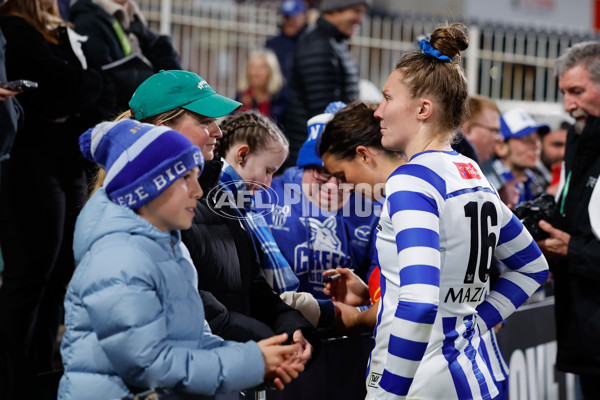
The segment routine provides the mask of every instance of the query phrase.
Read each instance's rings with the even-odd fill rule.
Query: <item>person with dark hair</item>
[[[327,125],[322,135],[319,150],[326,166],[335,175],[340,176],[342,180],[358,187],[366,185],[367,188],[375,188],[383,184],[394,170],[407,162],[401,153],[388,150],[382,147],[379,122],[373,114],[374,109],[358,101],[339,111]],[[376,324],[378,304],[365,311],[359,312],[355,307],[376,303],[381,295],[378,267],[371,275],[367,285],[348,269],[342,268],[326,271],[325,275],[341,274],[341,278],[326,284],[325,293],[331,295],[334,300],[351,306],[338,305],[344,327],[349,333],[364,332],[372,332]],[[489,365],[493,373],[493,378],[501,393],[507,393],[507,381],[508,369],[498,346],[494,330],[490,330],[481,337],[482,341],[481,347],[488,355]],[[385,193],[373,189],[363,192],[363,196],[371,194],[373,199],[379,198]]]
[[[178,131],[200,148],[205,159],[204,169],[198,180],[204,194],[196,203],[192,228],[182,231],[182,241],[187,247],[199,277],[197,285],[203,304],[207,321],[213,334],[228,340],[243,341],[253,340],[259,341],[275,334],[287,333],[289,342],[301,342],[304,346],[299,358],[305,363],[312,356],[311,347],[319,345],[311,323],[304,318],[301,313],[286,305],[268,284],[260,269],[259,254],[249,228],[240,217],[239,211],[233,202],[226,201],[219,206],[219,212],[215,212],[219,191],[219,180],[225,163],[213,153],[222,132],[215,120],[241,108],[241,103],[216,93],[202,77],[190,71],[171,70],[159,72],[146,80],[138,87],[129,103],[130,109],[119,115],[116,119],[136,119],[157,125],[164,125]],[[96,181],[96,190],[102,186],[106,171],[100,168]]]
[[[560,178],[561,167],[565,152],[567,133],[572,124],[562,119],[558,121],[549,122],[550,131],[545,134],[541,135],[541,149],[540,158],[536,166],[532,172],[538,176],[538,181],[541,182],[544,191],[552,195],[556,195]]]
[[[245,222],[240,220],[239,210],[234,203],[225,202],[219,212],[215,212],[220,187],[219,180],[224,168],[224,162],[214,154],[218,139],[224,136],[215,119],[240,109],[241,103],[215,93],[203,78],[191,71],[162,71],[150,77],[139,86],[129,103],[130,109],[117,118],[136,118],[149,123],[168,126],[180,132],[201,148],[206,161],[204,170],[199,180],[205,196],[198,200],[192,227],[182,232],[182,240],[189,249],[200,279],[198,287],[206,310],[206,318],[214,333],[228,340],[261,340],[275,333],[287,332],[290,340],[299,340],[305,336],[313,343],[315,338],[312,326],[301,314],[284,303],[267,282],[261,271],[258,249]],[[100,173],[95,187],[101,187],[104,173]]]
[[[323,293],[324,285],[323,272],[338,266],[352,269],[365,280],[373,267],[371,254],[372,234],[379,210],[376,204],[350,191],[348,186],[341,185],[341,177],[332,174],[325,168],[316,148],[322,130],[340,108],[344,107],[345,103],[335,102],[330,104],[324,112],[313,117],[308,122],[308,135],[304,144],[300,151],[296,167],[289,168],[280,176],[274,178],[270,188],[276,195],[271,196],[269,192],[261,191],[257,193],[261,203],[269,205],[271,211],[264,216],[281,251],[293,269],[299,281],[298,291],[311,293],[318,300],[320,310],[319,327],[331,328],[336,314],[336,309],[329,297]]]
[[[402,153],[384,149],[381,143],[381,134],[378,119],[373,115],[376,107],[363,102],[357,101],[338,111],[325,127],[319,141],[318,151],[327,169],[343,183],[352,185],[355,192],[375,202],[382,202],[385,195],[383,186],[387,178],[393,171],[406,162]],[[376,265],[367,277],[368,286],[362,284],[360,278],[349,269],[339,267],[324,272],[325,277],[340,273],[340,280],[326,283],[324,293],[331,296],[333,300],[343,304],[336,304],[341,312],[341,319],[344,330],[351,333],[372,332],[376,323],[377,307],[381,294],[379,277],[380,273],[376,250],[372,242],[372,264]],[[367,310],[361,312],[355,307],[373,305]]]
[[[299,150],[306,137],[306,124],[309,119],[321,113],[330,102],[337,101],[348,103],[357,99],[359,92],[359,71],[350,51],[348,40],[362,22],[364,15],[371,0],[323,0],[320,5],[321,15],[316,24],[308,28],[298,40],[296,47],[291,75],[288,106],[283,125],[290,144],[290,156],[284,166],[285,168],[295,165]]]
[[[559,87],[564,96],[564,110],[575,119],[575,124],[568,130],[564,160],[557,198],[560,217],[552,226],[548,221],[540,221],[539,226],[551,236],[538,242],[542,250],[556,265],[552,264],[555,289],[556,334],[558,347],[556,365],[559,370],[579,374],[583,395],[586,400],[600,398],[600,346],[597,341],[600,336],[600,295],[598,288],[600,280],[600,187],[598,183],[600,169],[600,42],[592,41],[577,44],[568,49],[555,61]]]
[[[74,268],[72,242],[75,219],[83,204],[86,182],[85,171],[87,164],[78,150],[77,137],[87,128],[98,121],[96,113],[103,106],[105,86],[99,73],[88,68],[86,59],[80,51],[81,39],[59,16],[56,0],[8,0],[0,5],[0,26],[6,38],[5,61],[7,80],[23,79],[38,82],[38,88],[17,95],[25,114],[23,125],[19,127],[9,158],[2,163],[0,192],[0,243],[5,264],[3,283],[0,289],[0,326],[9,327],[11,337],[25,352],[27,361],[35,372],[50,371],[62,312],[65,289]]]
[[[476,162],[453,151],[450,145],[468,113],[468,88],[460,62],[460,53],[468,47],[466,28],[462,23],[436,28],[429,39],[420,40],[421,50],[404,54],[383,86],[383,100],[374,114],[380,121],[383,148],[402,152],[408,161],[389,176],[385,188],[386,196],[378,228],[377,249],[380,263],[382,295],[367,380],[367,398],[489,399],[499,396],[486,355],[481,349],[481,336],[511,314],[548,278],[548,267],[546,261],[530,235],[520,222],[502,202]],[[486,297],[491,253],[508,267]]]

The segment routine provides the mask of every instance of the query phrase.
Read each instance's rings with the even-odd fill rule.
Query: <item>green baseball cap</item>
[[[202,77],[190,71],[174,70],[162,70],[144,81],[136,90],[129,102],[129,106],[135,114],[135,119],[140,120],[180,107],[204,116],[214,118],[222,117],[240,108],[242,104],[236,101],[220,95],[215,92]]]

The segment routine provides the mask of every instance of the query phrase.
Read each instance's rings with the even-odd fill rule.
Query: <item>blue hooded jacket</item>
[[[263,383],[264,361],[261,350],[255,342],[239,343],[226,341],[212,334],[204,316],[203,304],[197,289],[197,277],[186,248],[181,244],[179,231],[163,232],[127,208],[113,203],[108,198],[104,190],[100,189],[92,196],[79,215],[75,229],[74,248],[77,267],[68,289],[65,301],[65,332],[62,343],[61,352],[65,371],[59,386],[59,399],[109,399],[132,395],[129,386],[143,389],[157,387],[170,388],[178,391],[206,395],[236,391]]]

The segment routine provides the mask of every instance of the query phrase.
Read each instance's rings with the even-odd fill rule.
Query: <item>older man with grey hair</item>
[[[553,225],[545,221],[540,221],[540,227],[549,234],[549,238],[537,242],[546,256],[554,261],[551,266],[555,281],[556,295],[556,322],[558,350],[556,365],[559,370],[579,374],[584,399],[600,399],[600,342],[600,187],[597,183],[600,171],[600,41],[575,44],[557,59],[556,67],[560,88],[564,95],[565,109],[576,121],[575,126],[568,131],[563,171],[557,197],[560,215]]]

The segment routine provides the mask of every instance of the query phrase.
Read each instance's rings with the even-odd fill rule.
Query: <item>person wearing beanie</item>
[[[117,120],[128,118],[151,124],[167,126],[183,134],[195,145],[201,148],[203,156],[206,162],[205,171],[220,171],[222,163],[218,161],[213,162],[215,145],[217,140],[222,134],[216,119],[238,110],[242,104],[232,99],[217,94],[202,77],[190,71],[178,70],[161,71],[145,80],[135,91],[128,104],[130,108],[118,116]],[[94,187],[98,188],[102,185],[106,172],[101,168],[95,178]],[[208,192],[218,177],[205,185],[201,182],[204,191]]]
[[[204,163],[201,150],[177,131],[127,119],[122,121],[102,123],[80,135],[80,148],[86,158],[101,165],[107,172],[104,185],[92,195],[77,218],[74,242],[74,251],[77,267],[68,288],[65,303],[65,331],[61,347],[64,372],[59,385],[58,399],[94,399],[121,398],[156,387],[205,396],[235,391],[262,383],[264,379],[274,379],[279,389],[303,369],[302,363],[282,361],[298,350],[298,345],[279,346],[288,336],[284,334],[260,342],[232,343],[212,334],[204,317],[203,305],[196,288],[197,276],[181,239],[180,230],[191,226],[196,199],[203,194],[197,180]]]
[[[290,156],[284,168],[295,165],[299,150],[306,138],[306,124],[309,118],[322,112],[329,103],[337,100],[349,103],[357,99],[359,94],[359,71],[350,51],[348,40],[360,26],[370,1],[337,1],[321,1],[321,15],[315,24],[306,29],[297,41],[289,84],[289,100],[283,123],[290,145]]]
[[[216,119],[238,110],[242,104],[236,101],[217,94],[203,78],[190,71],[171,70],[159,72],[146,80],[137,88],[129,103],[130,108],[116,119],[128,118],[163,126],[167,126],[181,133],[201,149],[205,160],[204,168],[198,180],[205,195],[196,202],[192,227],[182,231],[182,241],[189,250],[193,264],[200,278],[197,284],[203,303],[207,321],[213,333],[227,340],[245,341],[252,340],[258,341],[269,337],[276,333],[287,333],[290,341],[297,341],[306,338],[313,348],[319,344],[313,326],[299,312],[286,305],[273,291],[261,273],[257,250],[244,222],[215,212],[215,197],[210,195],[218,188],[224,164],[220,157],[215,157],[215,146],[222,133]],[[102,186],[105,174],[102,170],[96,180],[96,187]],[[231,212],[240,212],[232,207]]]
[[[364,281],[373,266],[370,257],[371,232],[375,231],[378,209],[370,200],[350,192],[349,188],[340,186],[341,181],[338,176],[331,174],[324,165],[316,150],[322,130],[338,111],[347,105],[342,102],[336,102],[329,105],[326,111],[311,118],[307,123],[308,135],[304,144],[300,150],[296,166],[289,168],[280,176],[274,178],[271,184],[271,193],[264,190],[257,193],[262,203],[271,205],[273,212],[266,214],[265,218],[281,251],[292,267],[300,282],[299,292],[309,292],[318,300],[321,311],[319,327],[328,328],[333,324],[335,307],[328,296],[324,294],[323,272],[336,267],[353,268]]]

